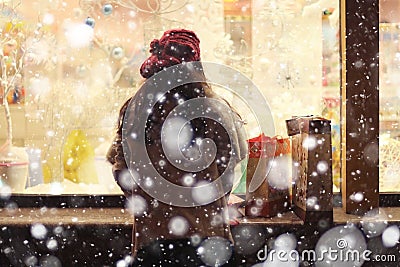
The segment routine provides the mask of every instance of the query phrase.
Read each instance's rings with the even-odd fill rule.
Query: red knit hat
[[[163,69],[183,62],[200,61],[200,46],[199,48],[200,41],[194,32],[183,29],[173,29],[165,32],[161,38],[162,39],[154,39],[150,44],[150,57],[143,62],[140,69],[140,73],[144,78],[148,78]]]

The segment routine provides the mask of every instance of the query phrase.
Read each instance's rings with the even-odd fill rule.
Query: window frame
[[[379,152],[377,159],[370,161],[364,152],[368,145],[375,144],[372,149],[379,148],[379,90],[379,58],[374,57],[379,53],[379,0],[363,1],[351,1],[341,0],[340,5],[341,61],[342,65],[341,80],[341,137],[342,201],[343,207],[346,213],[351,213],[360,215],[365,214],[368,210],[379,207]],[[362,199],[351,197],[362,191]],[[370,124],[368,128],[363,127],[363,121],[368,121]],[[360,95],[369,96],[361,99]]]

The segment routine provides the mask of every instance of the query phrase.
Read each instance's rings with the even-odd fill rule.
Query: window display
[[[276,136],[287,138],[285,120],[294,116],[321,115],[332,121],[333,166],[335,191],[339,191],[341,179],[339,161],[339,56],[338,40],[339,20],[339,1],[246,1],[242,0],[208,1],[133,1],[125,0],[109,1],[93,0],[71,1],[57,1],[38,0],[21,4],[17,1],[9,1],[2,6],[1,18],[3,43],[2,67],[13,69],[4,71],[2,80],[10,83],[7,90],[2,91],[2,102],[10,107],[11,120],[0,118],[1,126],[0,141],[23,149],[28,160],[26,185],[21,189],[10,188],[13,193],[43,194],[122,194],[113,179],[110,165],[105,160],[106,151],[112,140],[120,105],[133,93],[140,82],[139,65],[146,57],[148,43],[168,28],[181,27],[193,29],[201,38],[202,60],[228,65],[249,77],[264,95],[271,108],[274,120]],[[246,120],[249,138],[259,136],[256,119],[238,96],[217,87]],[[12,129],[12,137],[8,134],[6,129]]]
[[[171,237],[186,241],[192,225],[200,225],[204,217],[209,223],[203,229],[230,228],[235,247],[218,239],[202,239],[203,235],[189,235],[204,263],[217,266],[232,255],[247,266],[284,265],[283,260],[272,260],[273,251],[283,249],[313,258],[294,260],[293,264],[362,264],[364,260],[315,259],[324,247],[339,249],[343,252],[367,252],[374,256],[384,255],[394,263],[399,255],[399,192],[400,188],[399,71],[400,0],[267,0],[5,0],[0,2],[0,192],[2,231],[0,261],[6,265],[108,265],[129,266],[136,257],[130,251],[137,244],[136,225],[142,225],[143,244],[164,227],[160,239]],[[245,129],[248,153],[236,153],[235,141],[235,126],[222,123],[232,113],[221,106],[227,106],[240,115],[236,123]],[[186,55],[201,55],[198,59],[173,68],[157,69],[164,63],[185,61]],[[195,32],[200,42],[191,47],[182,28]],[[188,80],[203,72],[199,85],[188,91]],[[214,96],[211,91],[221,96],[224,105],[207,106]],[[176,248],[181,242],[154,242],[161,247]],[[167,97],[161,93],[177,86],[180,91]],[[198,97],[206,98],[206,106],[193,106]],[[159,75],[141,76],[141,64],[146,75],[154,67]],[[222,202],[216,210],[208,209],[210,202]],[[182,38],[183,42],[168,42],[172,36]],[[181,33],[177,36],[169,35],[172,28]],[[240,154],[234,167],[230,159]],[[138,96],[133,103],[125,102],[132,96]],[[184,42],[187,50],[180,47]]]

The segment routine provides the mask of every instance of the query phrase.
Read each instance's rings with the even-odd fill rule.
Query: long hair
[[[202,70],[191,70],[190,75],[192,76],[192,80],[202,81],[204,82],[197,82],[189,83],[182,85],[176,87],[170,90],[165,94],[167,98],[172,95],[179,94],[183,99],[187,100],[200,97],[204,97],[218,99],[224,102],[238,117],[240,119],[242,118],[238,112],[234,109],[226,99],[215,93],[209,83],[206,82],[205,75]],[[123,124],[124,117],[131,102],[139,102],[145,99],[147,82],[143,81],[139,86],[138,90],[133,96],[126,100],[120,109],[118,118],[117,129],[117,134],[122,136],[122,132]],[[157,103],[153,106],[163,106],[164,108],[163,112],[165,117],[177,104],[172,105],[165,110],[165,103]],[[133,110],[137,115],[141,114],[144,110],[139,107],[144,105],[134,105],[136,106]],[[158,108],[154,111],[157,113]]]

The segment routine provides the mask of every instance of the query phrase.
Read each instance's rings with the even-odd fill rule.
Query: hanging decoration
[[[106,4],[102,7],[102,11],[104,15],[110,15],[112,13],[113,9],[113,8],[112,4],[108,3]]]
[[[281,88],[290,89],[294,89],[300,79],[299,70],[295,68],[294,64],[290,61],[285,61],[287,62],[280,62],[279,65],[279,70],[277,76],[277,83],[283,87]]]

